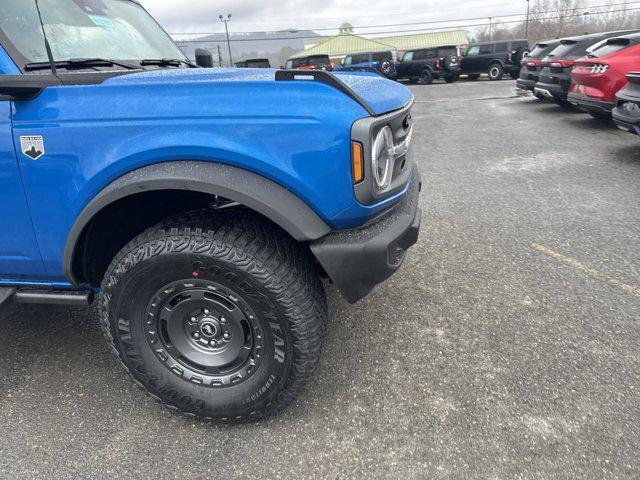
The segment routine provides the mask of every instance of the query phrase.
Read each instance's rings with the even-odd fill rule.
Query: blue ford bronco
[[[200,68],[190,62],[162,29],[135,0],[0,0],[0,254],[0,302],[91,305],[95,295],[99,320],[110,348],[138,384],[171,408],[205,420],[253,420],[277,412],[294,400],[316,368],[325,334],[327,307],[322,279],[328,278],[351,304],[363,298],[399,268],[409,247],[417,241],[421,216],[417,201],[422,182],[411,158],[412,94],[403,86],[374,74]]]

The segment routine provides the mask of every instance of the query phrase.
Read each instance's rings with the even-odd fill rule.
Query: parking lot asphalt
[[[15,478],[393,478],[416,479],[453,478],[640,478],[640,138],[616,130],[613,126],[532,98],[515,97],[513,81],[411,86],[416,96],[414,150],[424,181],[422,202],[424,230],[401,271],[362,303],[350,307],[329,287],[330,318],[329,333],[320,370],[302,397],[284,414],[260,424],[219,426],[196,423],[167,411],[129,382],[104,344],[90,309],[6,305],[0,309],[0,477]]]

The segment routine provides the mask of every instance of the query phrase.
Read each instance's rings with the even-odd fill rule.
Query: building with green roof
[[[396,50],[393,46],[381,42],[375,39],[371,39],[351,34],[342,34],[332,37],[324,37],[317,43],[291,56],[291,58],[295,58],[316,55],[328,55],[331,57],[339,57],[351,54],[391,50]]]
[[[442,31],[405,35],[368,38],[352,34],[341,34],[331,37],[322,37],[305,39],[305,50],[295,53],[291,58],[305,57],[311,55],[329,55],[332,59],[342,57],[351,54],[382,51],[389,50],[397,52],[412,49],[433,47],[447,45],[456,45],[465,48],[469,43],[469,39],[465,30],[461,29]]]

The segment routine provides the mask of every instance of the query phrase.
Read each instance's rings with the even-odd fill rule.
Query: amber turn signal
[[[356,142],[352,142],[352,167],[353,183],[356,184],[361,182],[364,178],[364,159],[363,148],[362,144]]]

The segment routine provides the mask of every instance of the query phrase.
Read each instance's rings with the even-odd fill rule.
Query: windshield
[[[446,57],[451,55],[454,56],[458,56],[458,51],[457,47],[442,47],[438,49],[438,56],[441,57]]]
[[[548,44],[536,44],[531,51],[528,56],[530,58],[534,59],[538,59],[542,58],[547,50],[548,50],[549,46]]]
[[[248,68],[270,68],[270,62],[267,60],[250,60],[246,62]]]
[[[40,7],[45,28],[55,61],[64,61],[72,59],[99,58],[124,61],[167,58],[184,60],[185,56],[170,38],[144,9],[134,2],[127,0],[39,0]],[[28,63],[48,61],[42,33],[34,0],[0,0],[0,29],[3,43],[20,66]]]
[[[330,60],[328,56],[316,56],[312,57],[308,57],[308,61],[307,62],[308,66],[317,66],[328,65],[330,64]]]
[[[593,49],[589,49],[589,56],[595,58],[604,57],[625,49],[629,47],[631,43],[629,39],[617,39],[606,41]]]
[[[467,50],[466,55],[467,56],[475,56],[479,55],[480,51],[480,46],[472,46]]]

